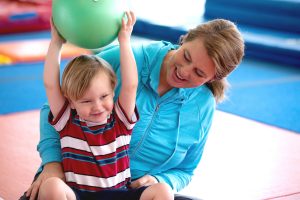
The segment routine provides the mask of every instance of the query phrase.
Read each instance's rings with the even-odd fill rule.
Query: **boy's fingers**
[[[130,15],[132,20],[132,25],[134,25],[136,21],[136,17],[133,11],[130,11]]]
[[[127,24],[130,24],[128,25],[132,24],[132,18],[129,12],[127,11],[126,10],[127,20],[128,18]]]

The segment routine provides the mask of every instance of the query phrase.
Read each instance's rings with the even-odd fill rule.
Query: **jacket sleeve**
[[[201,102],[201,97],[198,97],[198,113],[199,118],[193,115],[193,119],[188,118],[188,116],[183,115],[182,118],[185,119],[181,128],[182,135],[194,134],[195,136],[199,136],[198,140],[193,142],[187,150],[184,158],[180,164],[175,167],[161,173],[154,175],[159,182],[164,182],[170,185],[174,191],[178,192],[188,185],[192,179],[195,170],[200,162],[208,136],[211,126],[215,109],[215,101],[213,97],[207,99]],[[196,127],[196,129],[191,132],[191,127]],[[191,102],[195,107],[195,102]],[[188,107],[193,105],[187,105]],[[189,112],[185,112],[188,114]],[[199,126],[196,125],[199,124]]]
[[[205,141],[203,141],[203,144],[196,144],[191,147],[187,153],[187,155],[184,160],[181,164],[177,166],[177,168],[170,169],[161,173],[154,175],[159,182],[164,182],[171,186],[171,187],[174,191],[178,192],[187,186],[190,182],[191,181],[194,174],[194,171],[199,163],[202,156],[203,150],[204,145]]]
[[[40,140],[37,149],[39,153],[42,160],[42,166],[43,166],[48,163],[53,162],[60,162],[62,161],[61,154],[61,147],[60,142],[59,135],[56,131],[48,122],[48,117],[50,110],[48,103],[44,104],[40,112]]]

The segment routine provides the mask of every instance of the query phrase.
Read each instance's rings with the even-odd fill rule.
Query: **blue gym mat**
[[[4,66],[0,66],[0,114],[4,114],[24,111],[38,109],[46,102],[46,96],[43,83],[43,62],[37,62],[35,63],[26,63],[14,65]],[[66,61],[62,61],[62,65],[66,65]]]
[[[231,87],[227,95],[228,99],[217,106],[217,109],[244,117],[264,123],[286,129],[300,133],[300,120],[299,116],[300,112],[300,69],[288,66],[278,65],[246,58],[239,67],[230,75],[228,79],[231,85]]]

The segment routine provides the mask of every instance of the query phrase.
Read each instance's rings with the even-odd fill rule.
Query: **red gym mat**
[[[4,34],[22,32],[29,32],[50,29],[49,19],[51,16],[51,0],[0,0],[0,34]]]
[[[226,199],[253,200],[251,199],[293,200],[300,199],[300,135],[295,133],[259,123],[227,113],[217,111],[210,135],[207,142],[202,160],[189,186],[180,193],[188,195],[196,196],[202,199]],[[37,169],[40,163],[39,156],[36,149],[36,145],[39,139],[39,110],[5,115],[0,115],[0,129],[1,133],[0,148],[0,199],[17,199],[28,188]]]

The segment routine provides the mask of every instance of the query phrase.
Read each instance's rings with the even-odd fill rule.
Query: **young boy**
[[[135,105],[136,93],[138,82],[136,65],[130,43],[130,37],[136,20],[133,12],[126,12],[127,22],[123,19],[121,29],[118,35],[120,46],[121,72],[122,85],[118,100],[114,103],[113,99],[116,82],[116,76],[108,63],[98,57],[83,55],[75,58],[66,66],[62,78],[62,83],[61,87],[59,71],[61,48],[65,40],[60,37],[52,22],[51,40],[45,62],[44,75],[44,83],[51,112],[49,116],[49,121],[60,134],[63,163],[66,182],[56,177],[50,178],[43,182],[39,190],[38,199],[99,199],[103,200],[124,199],[140,199],[145,200],[152,199],[163,200],[174,199],[169,187],[165,184],[160,183],[147,187],[143,187],[136,189],[127,189],[130,179],[128,150],[132,129],[139,117]]]

